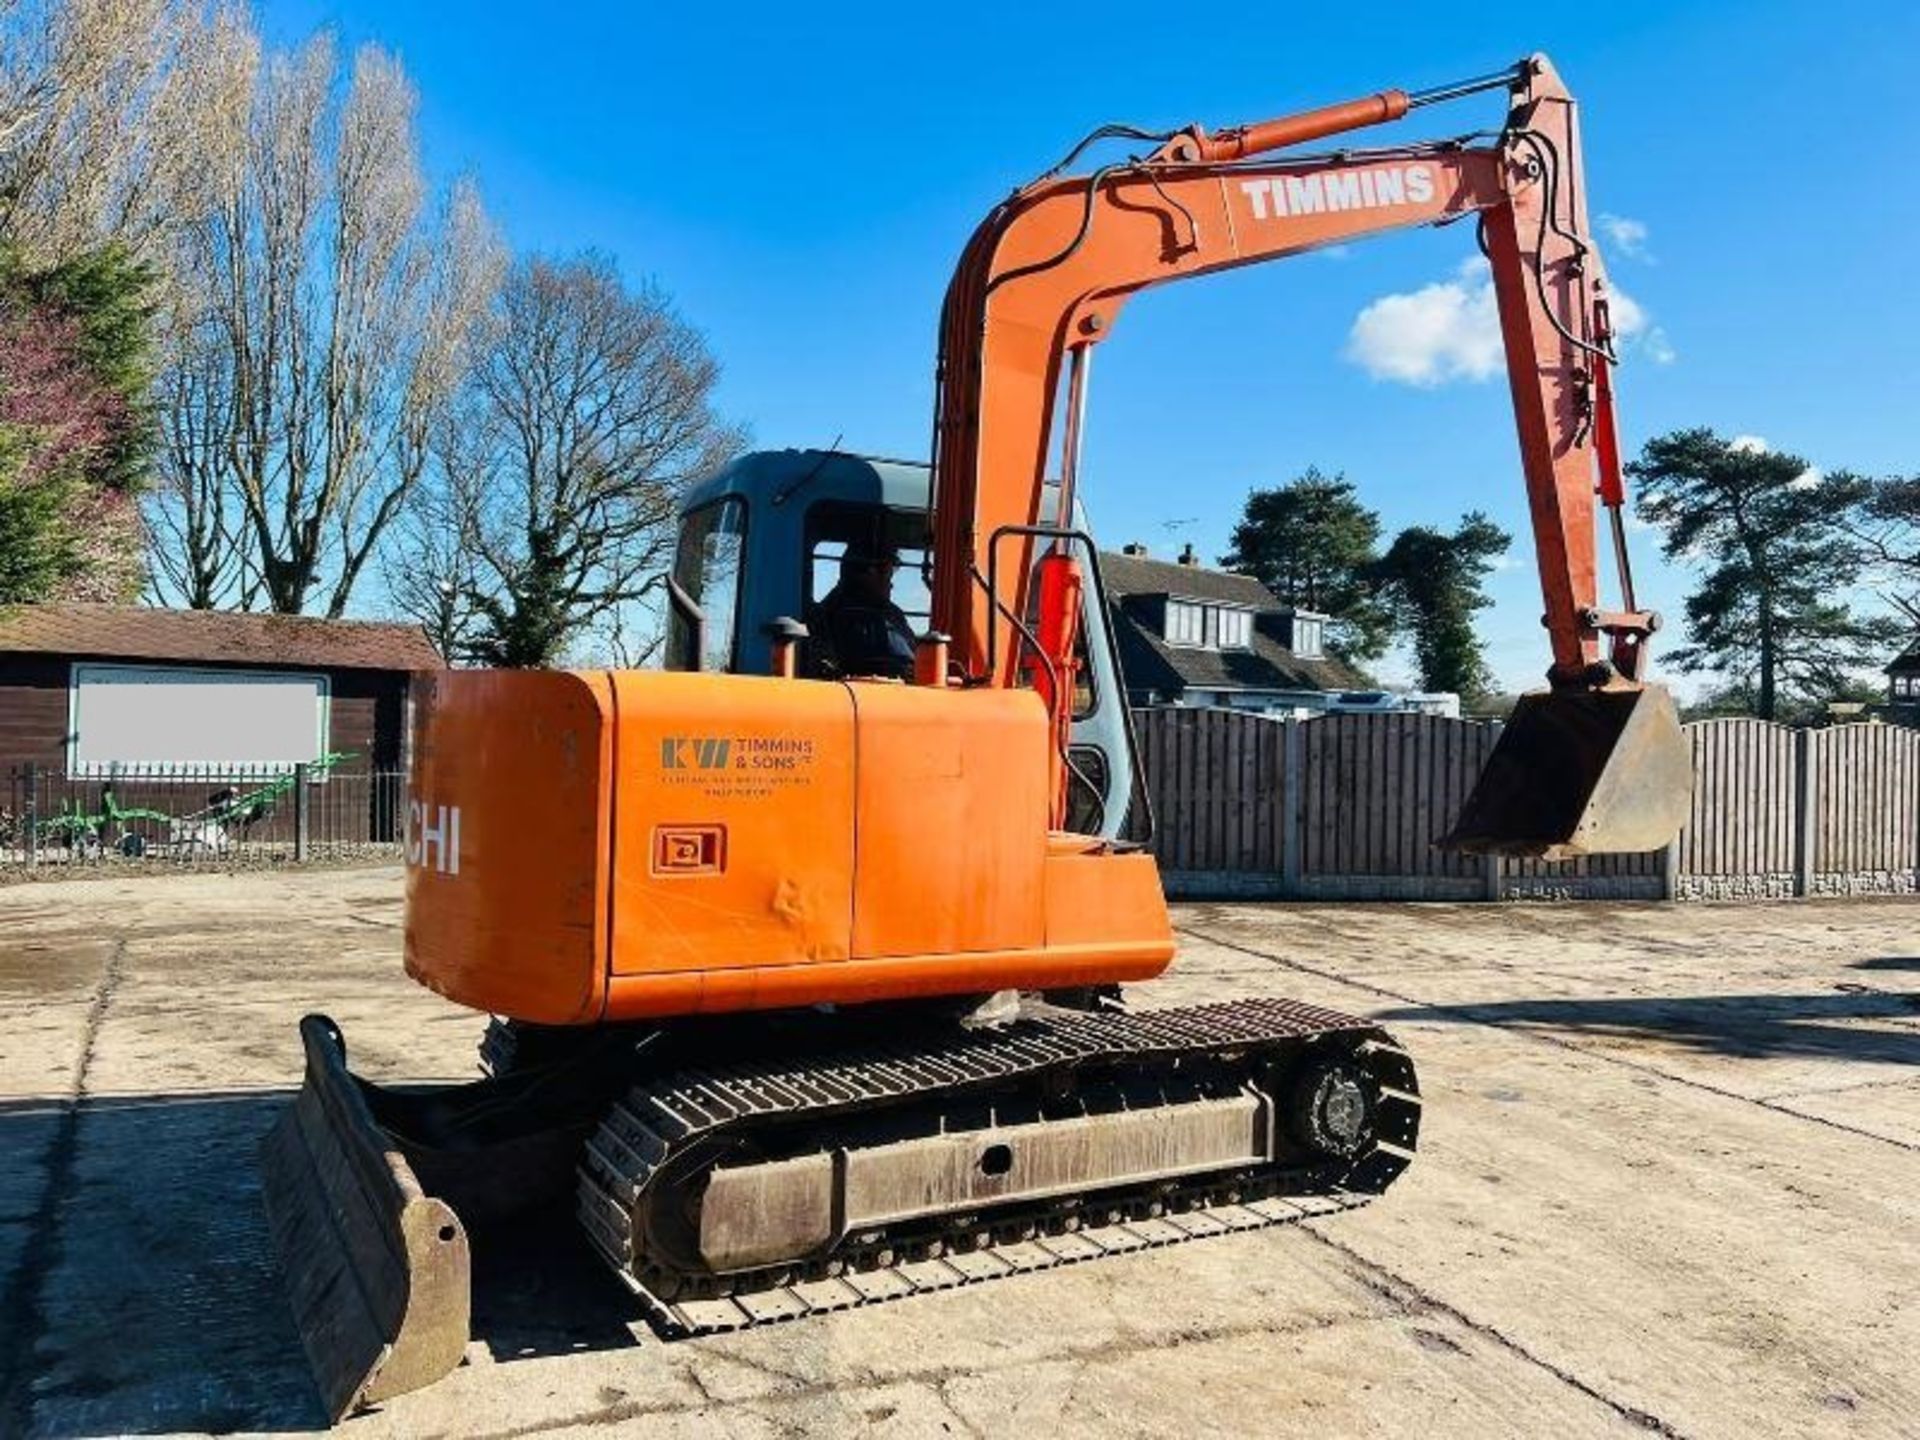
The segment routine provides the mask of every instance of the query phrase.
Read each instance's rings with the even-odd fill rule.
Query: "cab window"
[[[809,508],[806,519],[805,619],[811,633],[803,652],[803,672],[820,678],[849,674],[848,657],[835,653],[836,627],[829,618],[836,605],[836,588],[842,584],[848,558],[881,561],[890,566],[885,602],[899,609],[907,631],[916,636],[929,627],[931,602],[929,585],[930,543],[927,512],[845,501],[822,501]],[[853,604],[874,604],[874,597],[856,597]]]
[[[672,670],[724,671],[733,669],[747,520],[746,504],[739,496],[728,496],[688,513],[682,521],[672,574],[681,594],[670,603],[665,668]]]

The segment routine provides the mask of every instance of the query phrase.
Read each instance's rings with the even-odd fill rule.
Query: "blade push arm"
[[[1596,586],[1594,498],[1620,503],[1610,403],[1603,275],[1586,235],[1572,102],[1548,62],[1539,57],[1512,71],[1413,97],[1396,91],[1214,136],[1195,128],[1169,137],[1154,155],[1071,177],[1044,177],[1001,204],[974,233],[950,286],[942,318],[934,453],[934,627],[953,636],[955,659],[975,681],[1016,683],[1018,618],[1027,614],[1032,540],[1009,529],[1053,520],[1040,514],[1063,367],[1109,336],[1124,302],[1140,289],[1383,232],[1479,215],[1494,277],[1553,649],[1555,685],[1590,686],[1606,681],[1601,637],[1611,633],[1613,668],[1636,678],[1648,617],[1600,610]],[[1249,160],[1253,154],[1397,117],[1416,105],[1503,83],[1515,88],[1508,128],[1488,143],[1451,142],[1310,157]],[[1003,595],[989,594],[987,575],[1006,577]]]

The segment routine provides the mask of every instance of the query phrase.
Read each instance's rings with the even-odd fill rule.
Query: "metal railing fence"
[[[53,767],[23,764],[9,767],[0,788],[0,868],[165,863],[233,865],[399,855],[404,838],[406,785],[404,772],[327,765],[283,767],[189,766],[132,767],[75,776]]]

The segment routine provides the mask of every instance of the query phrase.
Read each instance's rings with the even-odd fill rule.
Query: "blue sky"
[[[1646,314],[1647,331],[1619,378],[1624,445],[1690,423],[1763,438],[1828,470],[1920,470],[1920,198],[1912,77],[1920,56],[1920,8],[1897,4],[1619,3],[1606,6],[1277,6],[1200,10],[1126,4],[901,6],[319,3],[266,0],[262,20],[277,41],[330,25],[346,45],[375,40],[398,52],[420,87],[422,140],[436,175],[471,174],[510,242],[520,249],[608,251],[631,277],[653,277],[708,335],[726,370],[719,401],[766,446],[826,444],[916,458],[927,452],[937,305],[961,243],[984,210],[1100,121],[1224,126],[1392,86],[1417,89],[1547,50],[1580,98],[1592,208],[1641,227],[1609,254],[1614,278]],[[1395,294],[1470,323],[1476,295],[1470,227],[1412,233],[1150,293],[1133,303],[1095,366],[1085,495],[1103,539],[1219,555],[1246,491],[1316,465],[1345,471],[1392,528],[1485,508],[1517,535],[1484,627],[1503,683],[1534,684],[1547,661],[1508,401],[1498,372],[1475,379],[1472,345],[1430,353],[1358,353],[1349,338],[1366,307]],[[1497,94],[1422,113],[1377,135],[1412,139],[1498,123]],[[1645,533],[1635,535],[1644,598],[1677,616],[1687,577],[1662,568]],[[1466,372],[1419,385],[1371,373],[1446,369]]]

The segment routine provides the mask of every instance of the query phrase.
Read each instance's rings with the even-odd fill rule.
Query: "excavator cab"
[[[833,653],[834,628],[826,621],[836,584],[849,557],[892,564],[891,603],[915,636],[930,628],[930,472],[926,465],[828,451],[750,452],[690,488],[680,504],[680,527],[671,575],[664,663],[668,670],[769,674],[774,670],[775,623],[787,617],[805,623],[809,634],[799,642],[798,674],[821,679],[849,674],[845,658]],[[1071,732],[1067,829],[1112,840],[1121,837],[1134,794],[1134,762],[1124,689],[1100,586],[1086,585],[1079,632],[1081,648]],[[1098,577],[1097,557],[1081,542],[1077,557],[1088,577]],[[1042,508],[1057,509],[1057,491],[1051,486]]]

